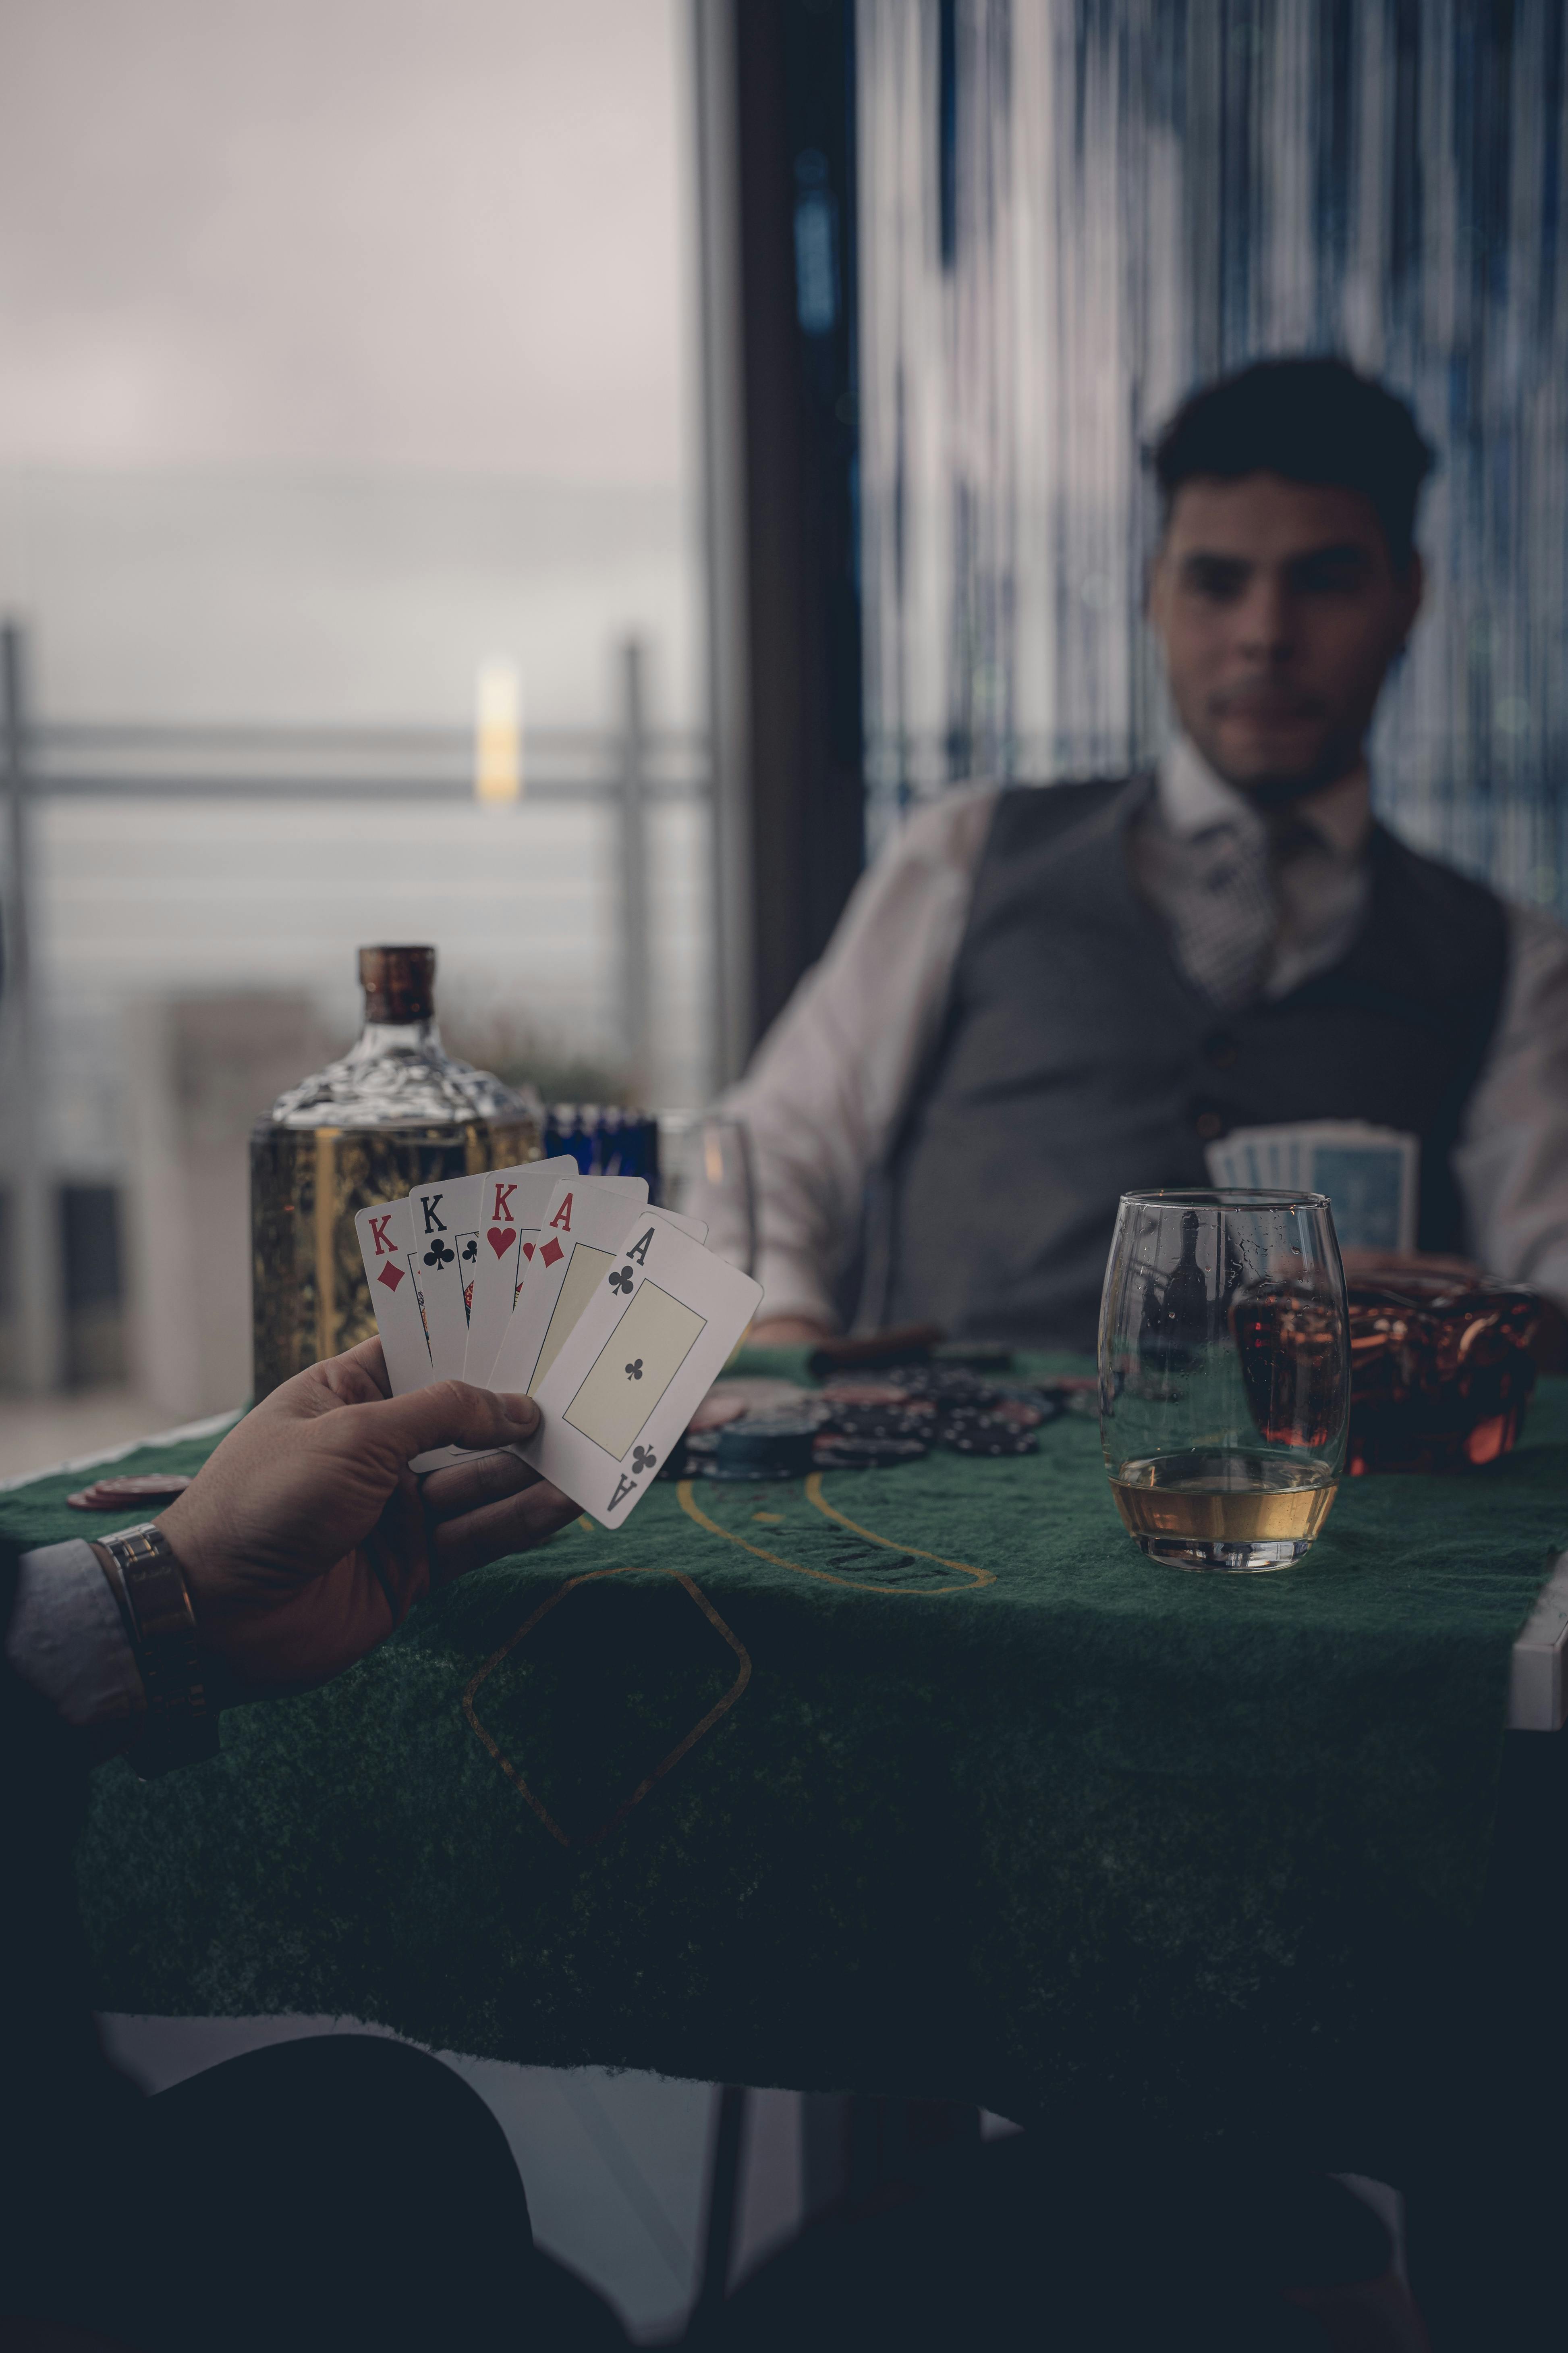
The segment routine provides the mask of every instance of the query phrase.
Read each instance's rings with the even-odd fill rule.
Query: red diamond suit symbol
[[[389,1261],[382,1269],[378,1280],[394,1293],[405,1276],[406,1271]]]
[[[552,1237],[541,1250],[540,1253],[542,1262],[547,1266],[552,1266],[565,1254],[557,1240]]]

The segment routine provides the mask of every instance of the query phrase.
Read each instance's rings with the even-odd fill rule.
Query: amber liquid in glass
[[[1123,1523],[1143,1549],[1179,1565],[1207,1565],[1181,1559],[1184,1548],[1234,1548],[1238,1555],[1278,1553],[1279,1557],[1236,1558],[1233,1567],[1263,1568],[1284,1566],[1300,1555],[1319,1534],[1337,1492],[1337,1474],[1314,1461],[1294,1463],[1273,1456],[1193,1451],[1128,1462],[1110,1479],[1111,1490]]]

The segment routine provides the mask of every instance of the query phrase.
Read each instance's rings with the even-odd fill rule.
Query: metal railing
[[[0,952],[0,1178],[9,1198],[11,1364],[0,1371],[0,1383],[44,1391],[58,1385],[63,1356],[59,1258],[50,1171],[45,1163],[31,818],[44,803],[75,799],[462,802],[475,797],[475,732],[465,727],[47,722],[28,708],[25,634],[16,623],[0,624],[0,775],[5,863]],[[640,1079],[648,1071],[653,979],[648,879],[648,809],[662,804],[709,800],[713,788],[710,746],[702,732],[648,724],[644,647],[631,639],[617,648],[616,722],[606,728],[529,728],[521,736],[520,801],[602,805],[615,823],[616,996],[627,1066]]]

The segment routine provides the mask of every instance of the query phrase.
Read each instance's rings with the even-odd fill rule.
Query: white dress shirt
[[[956,789],[917,812],[858,882],[823,959],[805,976],[722,1107],[746,1121],[753,1139],[763,1319],[802,1316],[836,1327],[835,1289],[857,1246],[868,1183],[883,1166],[944,1011],[1000,786],[983,783]],[[1200,988],[1216,897],[1248,894],[1262,860],[1272,910],[1255,982],[1266,997],[1279,997],[1344,955],[1367,913],[1370,786],[1364,766],[1270,820],[1212,773],[1189,744],[1179,742],[1160,766],[1156,799],[1129,848],[1137,887],[1165,924],[1179,963]],[[1499,1018],[1454,1156],[1470,1253],[1494,1275],[1531,1282],[1568,1305],[1568,932],[1540,910],[1508,905],[1508,971]],[[711,1193],[700,1207],[721,1255],[744,1250],[743,1208]]]
[[[132,1647],[104,1571],[88,1541],[79,1538],[33,1549],[20,1557],[13,1613],[5,1633],[6,1660],[19,1677],[51,1703],[67,1723],[82,1731],[129,1720],[145,1706],[145,1696]]]

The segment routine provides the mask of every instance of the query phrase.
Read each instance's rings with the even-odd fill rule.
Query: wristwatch
[[[196,1641],[195,1614],[182,1567],[163,1532],[151,1522],[95,1539],[114,1563],[110,1580],[131,1638],[146,1694],[146,1720],[142,1736],[128,1755],[140,1778],[149,1780],[176,1767],[213,1757],[220,1747],[217,1715],[210,1709]]]

